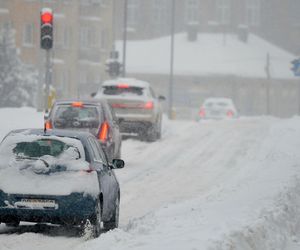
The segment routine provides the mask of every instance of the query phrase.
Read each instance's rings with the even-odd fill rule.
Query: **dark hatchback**
[[[107,154],[109,161],[111,162],[113,158],[121,158],[121,146],[122,140],[119,128],[118,121],[115,117],[114,112],[105,100],[66,100],[64,101],[56,101],[51,109],[50,113],[45,119],[45,125],[47,129],[55,128],[56,129],[66,129],[88,131],[94,135],[100,142]]]
[[[0,221],[8,226],[17,226],[21,221],[49,223],[67,225],[80,226],[84,229],[89,226],[93,236],[97,237],[102,230],[109,230],[118,227],[119,215],[120,191],[119,184],[113,170],[124,167],[124,162],[120,159],[114,159],[111,165],[107,162],[104,152],[94,136],[90,133],[64,130],[19,130],[10,132],[3,140],[0,145]]]

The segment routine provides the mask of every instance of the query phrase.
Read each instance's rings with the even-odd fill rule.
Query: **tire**
[[[118,228],[119,222],[119,214],[120,200],[119,196],[118,196],[115,202],[115,210],[113,215],[110,221],[106,222],[104,222],[104,229],[108,231],[108,230],[112,230],[116,228]]]
[[[98,238],[102,230],[102,210],[100,200],[98,199],[96,203],[95,212],[92,218],[83,221],[82,226],[82,235],[85,239]]]
[[[4,224],[8,227],[18,227],[20,223],[20,221],[10,221],[12,222],[7,222]]]
[[[152,124],[154,125],[151,125],[148,129],[147,133],[147,137],[146,137],[148,142],[153,142],[157,140],[158,139],[157,128],[156,130],[156,125]]]

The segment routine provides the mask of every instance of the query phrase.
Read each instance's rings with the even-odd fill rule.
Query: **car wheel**
[[[7,222],[4,224],[8,227],[18,227],[20,223],[20,221],[10,221],[12,222]]]
[[[158,137],[157,130],[155,125],[151,125],[148,129],[147,133],[147,137],[146,137],[148,142],[152,142],[156,141]]]
[[[82,234],[85,239],[97,238],[100,234],[102,229],[102,212],[100,200],[98,199],[96,203],[95,212],[92,218],[83,221],[82,226],[82,230],[83,230]]]
[[[106,222],[104,222],[104,229],[107,230],[112,230],[116,228],[118,228],[119,222],[119,215],[120,201],[119,196],[118,196],[115,202],[115,209],[114,214],[111,219],[110,221]]]

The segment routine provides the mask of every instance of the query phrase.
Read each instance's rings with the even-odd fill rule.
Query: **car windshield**
[[[103,94],[108,95],[129,95],[138,96],[142,96],[144,92],[144,89],[139,87],[128,87],[110,86],[104,86],[103,89]]]
[[[54,117],[53,121],[56,128],[62,128],[60,129],[67,128],[98,128],[100,123],[100,120],[99,113],[96,106],[84,106],[76,107],[68,105],[60,105],[62,106],[58,106],[54,112]]]

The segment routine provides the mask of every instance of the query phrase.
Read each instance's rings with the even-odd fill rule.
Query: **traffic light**
[[[111,77],[116,77],[120,75],[121,73],[122,68],[122,64],[119,62],[115,60],[108,60],[106,63],[106,70]]]
[[[41,35],[41,41],[40,39],[41,48],[47,50],[51,49],[53,46],[53,14],[51,9],[49,8],[43,8],[41,11],[41,16],[40,14],[41,22],[41,31],[40,29]]]

